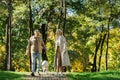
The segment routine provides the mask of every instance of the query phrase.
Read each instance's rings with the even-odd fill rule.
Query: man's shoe
[[[31,76],[35,76],[33,72],[32,71]]]

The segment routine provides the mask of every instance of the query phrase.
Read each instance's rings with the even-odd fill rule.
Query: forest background
[[[120,0],[0,0],[0,70],[8,70],[19,71],[23,72],[26,71],[30,71],[30,58],[26,56],[25,55],[26,47],[27,45],[27,41],[32,34],[33,36],[33,30],[38,29],[41,33],[47,49],[44,52],[47,56],[49,63],[49,70],[53,72],[53,63],[55,52],[55,37],[56,29],[60,28],[61,29],[62,29],[67,41],[67,48],[70,59],[71,64],[67,71],[74,72],[80,72],[91,71],[93,72],[105,70],[119,70],[120,68],[120,13]]]

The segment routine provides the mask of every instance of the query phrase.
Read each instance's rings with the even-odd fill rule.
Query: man
[[[38,61],[36,62],[38,62],[37,65],[37,70],[39,75],[40,75],[39,70],[40,72],[40,61],[43,47],[44,48],[45,48],[44,43],[40,35],[39,30],[35,30],[34,33],[34,35],[30,37],[30,39],[28,41],[27,50],[26,51],[26,55],[32,54],[31,55],[31,63],[32,61],[31,68],[32,72],[31,75],[34,76],[36,75],[34,75],[35,69],[35,65],[36,57]]]

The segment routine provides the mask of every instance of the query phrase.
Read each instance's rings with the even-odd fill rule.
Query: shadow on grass
[[[24,74],[16,73],[17,72],[4,71],[0,71],[0,80],[23,80]]]
[[[92,73],[88,72],[87,74],[87,72],[79,73],[68,73],[67,75],[69,79],[70,80],[120,80],[120,72],[116,71],[110,71],[106,72],[96,72]]]

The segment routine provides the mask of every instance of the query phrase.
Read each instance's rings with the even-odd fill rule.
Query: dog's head
[[[48,63],[47,59],[46,61],[45,59],[42,63],[42,66],[49,66]]]

